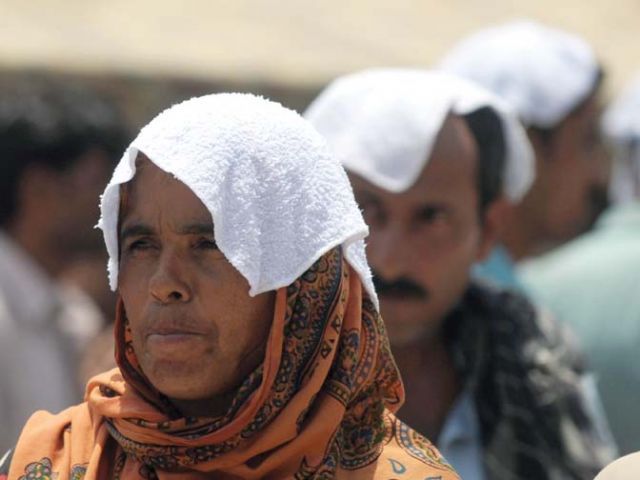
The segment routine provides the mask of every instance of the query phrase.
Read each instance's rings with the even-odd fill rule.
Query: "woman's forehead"
[[[212,219],[211,214],[202,202],[190,188],[171,174],[164,171],[157,166],[146,157],[141,157],[136,161],[137,167],[136,174],[131,181],[123,185],[121,195],[121,226],[131,222],[156,222],[161,219],[168,221],[181,229],[186,225],[212,225]]]

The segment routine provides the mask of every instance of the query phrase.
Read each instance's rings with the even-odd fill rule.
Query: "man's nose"
[[[369,243],[367,247],[367,255],[371,265],[375,272],[386,279],[395,279],[400,277],[406,275],[407,263],[411,254],[407,244],[402,233],[396,229],[390,228],[377,232],[372,232]]]
[[[186,278],[185,273],[187,269],[182,258],[175,252],[168,250],[164,250],[161,254],[155,271],[149,283],[149,287],[150,293],[155,300],[162,304],[183,303],[189,302],[192,297],[192,290]]]

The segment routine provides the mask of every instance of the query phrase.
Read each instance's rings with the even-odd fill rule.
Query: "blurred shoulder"
[[[16,445],[15,451],[21,451],[22,448],[32,448],[34,445],[41,449],[49,445],[53,450],[65,436],[71,433],[72,427],[76,430],[81,429],[91,431],[93,430],[93,420],[87,402],[70,407],[58,413],[52,413],[48,411],[42,410],[35,412],[27,421],[23,427]]]
[[[586,369],[586,360],[575,335],[568,326],[563,324],[548,310],[535,305],[525,294],[511,289],[502,288],[487,283],[474,281],[468,291],[466,297],[474,310],[481,312],[486,319],[494,340],[500,343],[507,342],[509,346],[520,350],[524,358],[528,358],[534,367],[542,357],[555,359],[557,366],[561,365],[577,373],[583,373]]]

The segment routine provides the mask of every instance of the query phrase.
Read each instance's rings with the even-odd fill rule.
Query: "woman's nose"
[[[192,291],[183,273],[186,267],[182,265],[183,260],[175,252],[165,251],[160,256],[155,273],[149,283],[150,294],[159,302],[163,304],[180,303],[185,303],[191,300]]]

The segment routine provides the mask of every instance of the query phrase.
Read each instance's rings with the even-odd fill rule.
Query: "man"
[[[304,114],[326,138],[347,169],[359,204],[372,231],[367,250],[393,350],[407,387],[407,400],[400,415],[428,437],[433,438],[464,479],[529,479],[592,478],[611,456],[596,432],[583,386],[583,369],[579,358],[569,348],[556,324],[548,318],[539,318],[523,298],[469,281],[470,267],[490,250],[500,228],[502,196],[515,185],[507,185],[506,166],[518,162],[513,156],[526,149],[525,137],[516,119],[491,94],[448,74],[405,70],[372,70],[339,78],[320,94]],[[519,149],[514,142],[525,142]]]
[[[221,94],[192,99],[165,111],[144,128],[125,153],[102,197],[100,223],[108,250],[110,282],[119,295],[116,323],[116,358],[119,368],[95,377],[87,386],[87,401],[56,415],[38,411],[26,425],[10,462],[9,480],[44,476],[80,479],[264,479],[314,478],[322,479],[459,478],[428,441],[393,416],[403,399],[402,384],[388,345],[364,251],[365,226],[342,166],[329,155],[324,141],[298,114],[253,95]]]
[[[0,97],[0,435],[0,449],[10,448],[26,419],[35,411],[42,408],[59,410],[80,399],[82,391],[77,382],[76,366],[78,350],[99,330],[101,318],[91,303],[78,292],[60,286],[57,277],[77,255],[93,250],[101,239],[93,229],[96,210],[94,199],[106,183],[115,153],[124,145],[125,134],[119,116],[107,102],[88,91],[34,80],[3,91]]]
[[[589,44],[577,36],[530,21],[518,21],[480,31],[459,42],[444,58],[440,68],[477,82],[503,99],[514,108],[526,128],[535,153],[536,178],[531,188],[510,217],[499,246],[484,273],[489,277],[517,287],[518,282],[511,263],[544,252],[587,230],[606,206],[606,193],[609,171],[609,158],[604,152],[599,132],[600,94],[603,72]]]
[[[640,81],[636,80],[609,109],[605,117],[604,127],[614,146],[615,153],[610,195],[614,203],[598,222],[595,229],[554,251],[530,262],[525,262],[519,270],[524,283],[533,298],[551,310],[557,318],[571,326],[590,355],[591,364],[597,375],[604,407],[615,438],[622,453],[629,453],[640,449],[640,422],[632,419],[640,399],[640,369],[635,361],[640,343],[640,193]]]

